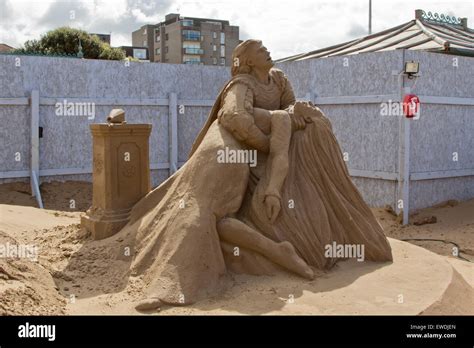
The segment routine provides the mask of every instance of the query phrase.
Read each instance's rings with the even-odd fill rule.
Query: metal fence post
[[[169,93],[169,102],[168,125],[168,133],[169,155],[169,176],[173,175],[178,169],[178,135],[177,114],[178,102],[176,93]]]
[[[396,204],[396,210],[398,214],[400,210],[398,207],[398,200],[401,198],[403,206],[402,215],[402,224],[406,226],[409,222],[410,196],[409,194],[410,184],[410,122],[411,120],[400,114],[399,125],[399,149],[398,153],[399,157],[398,162],[398,198]],[[403,101],[404,94],[410,92],[410,87],[404,87],[404,75],[403,70],[398,75],[398,85],[400,96],[399,102],[402,103]],[[403,51],[402,58],[402,70],[405,60],[405,51]]]
[[[30,181],[32,196],[35,196],[38,204],[39,208],[43,208],[43,204],[39,187],[39,91],[34,89],[31,93],[30,105],[31,109],[31,120],[30,127],[31,125],[30,150]]]
[[[403,138],[401,137],[403,144],[404,150],[402,159],[403,163],[402,170],[403,170],[402,177],[402,188],[403,212],[403,225],[407,225],[409,223],[410,195],[410,132],[410,119],[404,117],[403,121],[404,125],[403,130]]]

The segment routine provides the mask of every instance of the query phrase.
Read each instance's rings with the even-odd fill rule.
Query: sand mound
[[[63,228],[59,226],[53,229],[45,230],[40,237],[40,243],[55,251],[49,254],[44,261],[50,264],[48,268],[52,270],[56,284],[63,296],[79,298],[96,296],[101,294],[117,292],[125,290],[128,285],[130,258],[127,243],[122,240],[118,241],[111,240],[95,241],[91,239],[89,234],[77,224]]]
[[[55,288],[55,284],[49,271],[40,264],[27,259],[15,258],[17,257],[5,258],[0,258],[0,315],[50,315],[65,314],[65,306],[66,302],[63,297],[59,294]],[[16,240],[0,231],[0,244],[12,246],[17,246],[21,244]]]
[[[45,209],[51,209],[70,212],[87,210],[91,204],[92,196],[92,186],[90,182],[72,181],[61,182],[57,181],[45,182],[40,185],[40,189],[43,202]],[[0,185],[0,204],[11,204],[25,206],[37,207],[38,206],[35,198],[31,196],[31,188],[29,182],[15,182]]]
[[[411,224],[406,226],[401,226],[396,217],[383,209],[379,208],[372,209],[383,227],[385,234],[389,237],[404,240],[434,252],[438,254],[452,257],[456,248],[460,249],[458,255],[474,263],[474,213],[474,199],[464,202],[448,201],[431,208],[424,209],[416,213],[411,216]],[[413,225],[414,222],[432,219],[433,215],[437,222],[423,225]]]

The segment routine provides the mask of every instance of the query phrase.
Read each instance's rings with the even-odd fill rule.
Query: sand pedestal
[[[91,232],[94,239],[103,239],[111,236],[120,230],[128,221],[130,212],[135,203],[150,191],[149,152],[148,140],[151,130],[151,124],[115,124],[93,124],[89,126],[93,137],[93,199],[92,206],[81,219],[81,224]]]

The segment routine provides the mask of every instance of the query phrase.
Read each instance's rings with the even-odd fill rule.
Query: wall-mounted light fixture
[[[419,71],[419,62],[411,61],[407,62],[405,62],[404,73],[411,79],[417,76],[417,75]]]

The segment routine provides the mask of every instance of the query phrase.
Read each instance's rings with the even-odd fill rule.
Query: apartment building
[[[175,13],[165,15],[165,21],[154,25],[145,25],[132,33],[132,46],[148,47],[150,61],[163,63],[216,65],[229,66],[232,64],[232,50],[241,42],[239,39],[239,27],[230,25],[228,20],[223,20],[189,17],[183,17]]]

